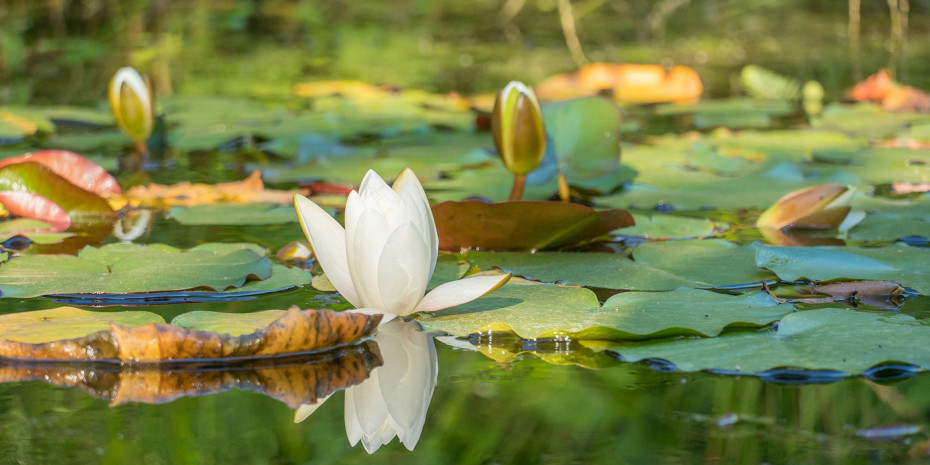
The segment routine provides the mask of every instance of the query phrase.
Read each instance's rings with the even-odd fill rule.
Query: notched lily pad
[[[437,312],[421,322],[427,330],[442,330],[456,336],[492,333],[514,334],[523,339],[620,340],[636,340],[686,335],[703,336],[717,336],[726,328],[767,326],[795,309],[789,304],[778,304],[762,292],[733,296],[707,291],[683,288],[671,292],[655,293],[632,292],[617,294],[600,306],[593,292],[587,289],[547,285],[507,285],[489,295],[466,304]]]
[[[25,255],[8,260],[0,266],[0,293],[6,297],[34,297],[39,295],[84,293],[115,294],[191,289],[203,287],[219,291],[243,286],[249,278],[263,280],[272,276],[272,265],[262,250],[253,244],[211,244],[207,243],[185,251],[161,244],[142,245],[128,244],[110,244],[99,248],[87,247],[76,256],[64,255]]]
[[[456,251],[474,248],[493,250],[531,250],[562,247],[592,240],[618,228],[634,225],[634,220],[628,211],[616,209],[597,211],[581,205],[562,202],[517,201],[513,202],[489,203],[473,200],[461,202],[444,202],[433,206],[433,213],[439,234],[439,249]]]
[[[917,349],[925,346],[925,342],[930,335],[930,326],[907,315],[865,313],[842,309],[829,308],[795,313],[785,316],[779,323],[777,332],[769,331],[758,332],[750,331],[729,333],[717,338],[646,342],[610,347],[610,351],[629,361],[658,358],[671,362],[682,371],[717,370],[728,372],[756,373],[779,367],[787,367],[811,370],[836,370],[850,374],[858,374],[874,366],[885,363],[902,363],[915,365],[925,369],[930,366],[930,351]]]
[[[268,324],[248,334],[236,335],[198,330],[196,323],[187,328],[159,323],[160,316],[146,312],[125,312],[118,314],[90,312],[70,307],[0,316],[0,358],[9,360],[88,361],[130,364],[206,360],[233,361],[319,351],[352,343],[373,334],[382,316],[356,313],[339,313],[326,310],[301,310],[294,306]],[[252,321],[246,321],[239,325],[256,327]],[[234,322],[240,315],[224,315]]]

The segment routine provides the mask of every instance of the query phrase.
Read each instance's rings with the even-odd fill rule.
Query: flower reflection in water
[[[349,441],[354,447],[360,440],[368,453],[373,453],[396,436],[408,450],[413,450],[419,440],[424,424],[428,407],[436,384],[438,372],[438,362],[434,339],[435,334],[422,331],[418,323],[396,319],[380,326],[375,338],[383,358],[383,365],[373,370],[367,380],[345,390],[345,426]],[[304,421],[325,399],[313,405],[303,405],[295,412],[295,422]]]

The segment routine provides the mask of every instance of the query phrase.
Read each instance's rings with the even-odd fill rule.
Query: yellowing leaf
[[[150,184],[146,186],[139,186],[131,188],[122,196],[109,196],[110,204],[121,205],[127,203],[133,206],[160,207],[205,205],[219,203],[242,203],[265,202],[281,204],[287,204],[293,201],[293,196],[302,191],[296,190],[279,190],[265,189],[259,171],[254,171],[245,179],[240,181],[221,183],[213,185],[197,183],[183,182],[172,185]]]

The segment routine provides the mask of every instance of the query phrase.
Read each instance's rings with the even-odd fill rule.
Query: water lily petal
[[[361,306],[361,302],[353,282],[347,260],[346,232],[337,221],[315,203],[300,195],[296,195],[294,199],[295,207],[300,224],[308,240],[313,248],[316,257],[330,281],[340,294],[354,306]]]
[[[415,174],[410,168],[406,168],[398,176],[393,183],[392,188],[403,197],[403,192],[411,187],[415,187],[421,198],[420,210],[425,226],[421,231],[429,241],[429,248],[431,251],[432,260],[430,268],[430,278],[435,267],[436,259],[438,252],[438,234],[428,199],[422,186]]]
[[[495,276],[485,276],[466,278],[442,284],[426,294],[417,306],[414,312],[429,311],[435,311],[463,304],[478,298],[503,286],[510,279],[511,273]]]
[[[399,197],[385,182],[375,171],[369,170],[363,179],[358,192],[366,207],[375,209],[379,211],[387,218],[396,203],[398,203]]]
[[[368,308],[364,307],[362,308],[358,308],[346,310],[346,311],[360,313],[370,315],[380,314],[383,315],[379,326],[391,321],[395,319],[399,315],[391,313],[386,313],[382,310],[377,309],[373,308]]]
[[[359,297],[359,303],[356,307],[371,307],[384,310],[384,305],[379,288],[379,262],[386,243],[392,232],[388,226],[387,221],[378,210],[366,207],[354,222],[347,216],[346,231],[348,270]]]
[[[383,247],[378,268],[378,287],[380,291],[383,306],[377,307],[385,311],[403,316],[412,313],[424,294],[429,280],[430,262],[430,257],[419,232],[411,221],[392,232]]]

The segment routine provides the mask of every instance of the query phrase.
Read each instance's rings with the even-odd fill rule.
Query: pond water
[[[218,366],[209,362],[156,368],[0,362],[0,463],[280,464],[339,463],[589,464],[602,463],[820,464],[930,463],[930,356],[925,345],[930,309],[927,263],[930,199],[926,193],[894,194],[892,182],[916,185],[930,181],[930,116],[836,102],[855,74],[889,64],[916,86],[930,82],[926,43],[912,39],[909,50],[889,52],[885,3],[863,5],[861,57],[850,61],[845,2],[682,2],[679,12],[656,21],[652,1],[578,4],[580,32],[591,59],[692,65],[702,75],[710,99],[694,107],[623,105],[622,164],[571,179],[577,203],[632,210],[639,228],[557,253],[441,255],[441,275],[455,280],[467,272],[510,270],[557,297],[530,306],[556,320],[509,317],[513,331],[480,331],[488,321],[467,319],[475,310],[389,322],[370,340],[330,352]],[[554,2],[529,2],[521,14],[502,20],[506,6],[493,2],[408,2],[398,6],[317,2],[110,2],[49,2],[46,8],[0,0],[0,112],[52,127],[24,135],[0,127],[0,158],[49,147],[76,150],[112,171],[125,189],[155,183],[239,181],[259,169],[267,187],[289,189],[318,180],[331,190],[357,184],[369,166],[388,178],[413,165],[434,202],[472,197],[503,201],[511,179],[495,157],[485,117],[441,92],[482,93],[516,77],[532,82],[573,67]],[[807,279],[784,278],[779,266],[798,262],[823,274],[843,267],[827,260],[777,256],[764,267],[756,254],[797,248],[822,251],[901,254],[889,263],[857,268],[862,256],[836,262],[855,270],[850,279],[893,279],[907,286],[905,302],[802,302],[770,318],[740,315],[708,329],[713,299],[758,297],[774,307],[759,283],[770,283],[777,297],[802,298]],[[101,312],[145,310],[170,320],[195,309],[240,314],[287,307],[346,309],[352,306],[321,282],[253,297],[177,292],[132,301],[88,295],[0,299],[0,315],[69,305]],[[855,205],[869,215],[846,235],[831,231],[771,237],[752,226],[762,210],[790,190],[829,182],[856,185]],[[274,254],[292,242],[305,240],[295,216],[265,224],[223,224],[221,213],[203,221],[161,207],[135,242],[189,248],[208,242],[252,242]],[[98,98],[113,69],[131,61],[154,73],[162,118],[151,140],[152,156],[142,167]],[[608,304],[614,296],[652,294],[658,301],[682,288],[697,297],[675,307],[710,309],[668,320],[658,329],[629,332],[607,344],[551,325],[605,317],[601,307],[578,313],[568,302]],[[805,112],[796,100],[761,103],[740,97],[738,70],[745,64],[762,64],[801,80],[818,79],[828,92],[823,112]],[[832,315],[826,327],[789,348],[751,344],[776,338],[788,314],[795,317],[785,339],[817,325],[804,315]],[[304,96],[293,85],[325,78],[356,79],[393,85],[387,89],[339,81],[334,95]],[[925,3],[914,2],[910,25],[918,33],[930,27]],[[529,187],[526,198],[552,199],[554,178]],[[320,195],[316,199],[342,220],[343,196]],[[663,347],[713,339],[724,341],[708,351],[692,343],[693,351]],[[481,302],[492,312],[520,293]],[[119,242],[108,230],[92,244]],[[628,328],[620,317],[605,324],[612,330]],[[741,310],[759,311],[758,298]],[[555,328],[556,337],[532,338]],[[318,265],[300,264],[319,276]]]

